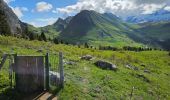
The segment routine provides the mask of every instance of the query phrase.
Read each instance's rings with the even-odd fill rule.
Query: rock
[[[143,67],[145,67],[145,65],[143,64],[140,65]]]
[[[41,49],[37,50],[37,52],[42,53],[43,51],[44,50]]]
[[[117,70],[117,66],[111,63],[104,61],[98,60],[100,61],[95,62],[94,64],[100,68],[103,69],[113,70],[116,71]]]
[[[72,61],[67,61],[69,62],[65,62],[65,64],[70,65],[75,65],[76,63]]]
[[[139,68],[134,66],[128,65],[124,66],[129,69],[135,70],[139,70]]]
[[[137,74],[137,77],[140,78],[141,78],[146,82],[150,83],[150,80],[148,78],[141,74]]]
[[[143,71],[146,73],[150,73],[150,71],[146,69]]]
[[[89,61],[93,59],[93,56],[89,55],[84,55],[86,56],[82,56],[81,59],[82,60],[88,60]]]
[[[59,84],[60,80],[60,74],[56,72],[52,71],[49,71],[50,81],[50,82],[52,85],[56,85]]]

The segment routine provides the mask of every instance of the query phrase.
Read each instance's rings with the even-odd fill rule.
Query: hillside
[[[14,35],[12,36],[17,35],[24,36],[26,32],[27,28],[25,24],[26,23],[22,23],[15,14],[9,6],[2,0],[0,0],[0,34],[7,35]]]
[[[58,18],[58,19],[54,24],[43,27],[39,28],[41,29],[41,32],[47,33],[45,34],[53,39],[57,37],[58,37],[58,36],[67,26],[70,22],[72,18],[71,16],[67,17],[66,19]]]
[[[87,43],[91,45],[93,45],[97,47],[100,45],[107,46],[112,46],[117,47],[130,46],[141,47],[146,46],[143,44],[147,44],[148,46],[161,48],[166,49],[170,49],[169,40],[169,23],[161,23],[163,22],[152,23],[148,22],[148,24],[144,23],[141,25],[130,24],[123,21],[123,20],[116,16],[112,14],[108,13],[101,14],[94,11],[83,10],[83,11],[72,17],[68,17],[64,19],[59,18],[53,25],[49,25],[44,27],[37,28],[33,26],[26,23],[21,22],[8,5],[2,0],[0,0],[0,34],[26,38],[27,39],[33,40],[37,39],[38,40],[41,34],[44,33],[47,39],[52,41],[55,37],[56,38],[61,41],[61,40],[67,43],[74,44],[82,44]],[[165,14],[169,14],[166,12],[160,12],[156,14],[158,15]]]
[[[89,100],[94,99],[121,99],[126,100],[131,98],[134,100],[138,99],[149,100],[161,99],[166,100],[170,100],[170,65],[169,60],[170,62],[170,57],[166,51],[148,51],[140,52],[118,51],[103,51],[83,48],[83,47],[79,48],[76,46],[59,44],[57,45],[48,42],[30,41],[25,40],[12,37],[8,37],[0,36],[0,57],[4,53],[11,53],[11,49],[15,53],[22,55],[44,55],[48,51],[50,54],[50,59],[54,59],[57,55],[56,54],[61,50],[64,54],[64,60],[67,62],[71,61],[76,63],[72,65],[64,64],[65,80],[65,84],[64,89],[59,92],[58,94],[54,94],[60,99],[65,100],[72,99],[70,100],[76,99],[81,100],[85,98]],[[5,65],[0,72],[0,100],[21,100],[22,94],[15,91],[9,89],[9,85],[10,81],[8,75],[8,60]],[[103,70],[95,66],[94,62],[100,59],[114,63],[118,68],[117,72],[112,71],[108,70]],[[80,57],[89,54],[95,57],[93,61],[80,60],[79,56]],[[130,69],[126,65],[134,66],[136,70]],[[55,72],[56,68],[49,68]],[[42,52],[38,52],[41,48]],[[132,90],[133,92],[132,97],[131,94]]]
[[[86,10],[82,11],[72,18],[72,19],[68,25],[60,34],[58,38],[58,39],[63,40],[67,42],[76,44],[77,43],[83,43],[87,42],[91,44],[99,45],[100,44],[102,45],[123,46],[131,44],[131,46],[139,46],[140,44],[135,42],[132,38],[129,37],[129,35],[135,35],[132,37],[138,36],[134,34],[134,33],[128,25],[126,24],[120,19],[114,15],[112,14],[101,14],[94,11],[89,11]]]
[[[143,37],[144,35],[144,39],[149,42],[146,42],[150,45],[152,45],[156,47],[164,48],[165,49],[170,50],[170,22],[159,22],[155,23],[147,23],[139,24],[140,26],[141,27],[136,29]]]

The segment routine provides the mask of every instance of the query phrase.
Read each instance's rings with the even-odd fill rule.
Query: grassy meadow
[[[57,94],[58,98],[62,100],[92,100],[96,99],[101,100],[131,100],[129,99],[136,100],[170,100],[170,57],[167,51],[145,51],[141,52],[123,51],[103,51],[92,49],[87,49],[83,47],[80,48],[76,46],[60,44],[56,45],[52,43],[48,42],[32,41],[25,40],[12,37],[8,37],[0,36],[0,57],[4,53],[16,53],[19,55],[45,55],[48,51],[50,54],[50,61],[55,60],[56,66],[58,59],[54,59],[58,56],[58,52],[62,51],[64,55],[64,61],[67,62],[71,61],[76,64],[70,65],[64,64],[65,80],[65,85],[63,89]],[[4,67],[0,71],[0,100],[18,100],[20,95],[21,94],[9,92],[8,64],[8,60]],[[95,66],[94,63],[97,60],[103,60],[114,63],[118,67],[118,71],[103,70]],[[80,57],[87,54],[95,57],[95,59],[91,61],[80,60]],[[135,66],[139,70],[128,69],[126,66],[128,65]],[[54,70],[56,69],[53,65],[50,70]],[[38,52],[40,50],[43,52]]]

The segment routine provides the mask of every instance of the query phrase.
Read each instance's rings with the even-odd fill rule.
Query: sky
[[[147,14],[151,14],[161,9],[163,9],[169,11],[170,11],[170,0],[4,0],[12,9],[17,16],[18,16],[21,21],[28,23],[37,27],[40,27],[53,24],[59,17],[64,18],[66,18],[68,16],[72,16],[81,11],[82,10],[94,10],[100,13],[112,13],[120,17],[125,18],[129,16],[140,15]]]

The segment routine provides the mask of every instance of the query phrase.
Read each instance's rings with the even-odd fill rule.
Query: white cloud
[[[50,3],[44,2],[38,2],[36,5],[36,9],[38,12],[42,12],[46,11],[46,12],[50,11],[53,7]]]
[[[14,7],[16,8],[11,7],[15,14],[20,18],[24,16],[23,13],[24,12],[29,10],[25,7]]]
[[[51,25],[55,23],[57,19],[57,18],[52,17],[50,18],[40,18],[35,20],[38,21],[46,23],[47,25]]]
[[[44,27],[45,26],[54,24],[56,22],[58,18],[52,17],[48,18],[41,18],[33,19],[32,21],[28,21],[26,22],[36,27]]]
[[[160,9],[164,7],[166,5],[162,4],[161,5],[155,4],[146,4],[144,5],[143,6],[143,10],[142,14],[151,14]]]
[[[170,11],[170,6],[166,6],[164,9],[168,11]]]
[[[13,1],[16,1],[14,0],[3,0],[8,4]]]
[[[75,4],[71,5],[61,8],[55,8],[57,9],[53,11],[53,13],[57,13],[58,12],[69,15],[70,14],[81,11],[82,10],[94,10],[101,13],[107,12],[111,12],[111,13],[119,15],[117,16],[125,15],[138,14],[143,13],[141,14],[151,13],[161,8],[163,4],[164,4],[170,0],[80,0]]]
[[[29,24],[34,25],[32,26],[37,27],[36,23],[34,22],[29,22]]]

